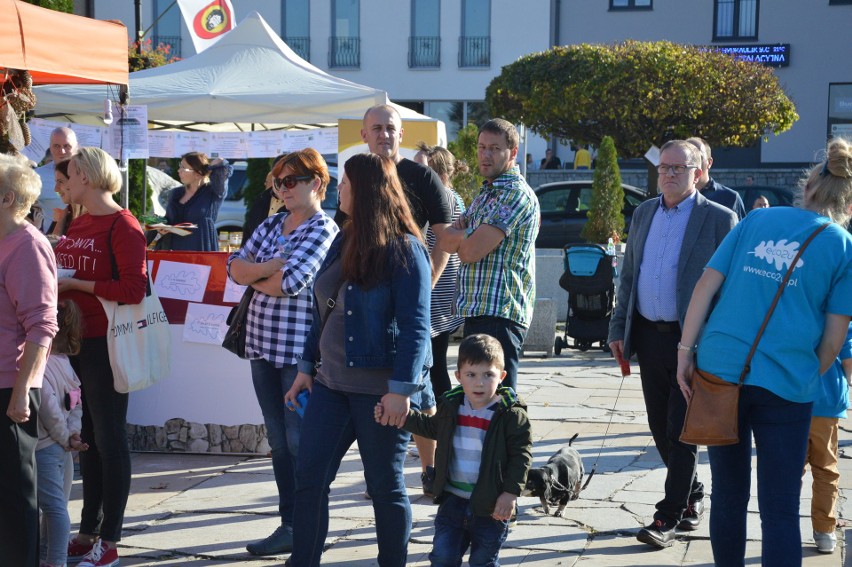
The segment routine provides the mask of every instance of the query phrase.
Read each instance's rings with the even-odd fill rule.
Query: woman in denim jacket
[[[289,561],[295,567],[319,566],[328,527],[328,491],[348,447],[357,440],[368,490],[374,506],[380,566],[405,566],[412,517],[402,474],[409,434],[401,430],[410,406],[416,409],[421,387],[431,364],[430,333],[430,304],[431,270],[427,251],[412,217],[393,162],[380,156],[362,153],[347,160],[339,186],[340,209],[348,214],[350,219],[337,236],[317,276],[314,291],[314,316],[294,385],[284,397],[288,404],[298,405],[297,396],[305,388],[312,393],[303,418],[299,457],[297,461],[293,553]],[[380,402],[385,410],[381,425],[373,420],[373,407]]]

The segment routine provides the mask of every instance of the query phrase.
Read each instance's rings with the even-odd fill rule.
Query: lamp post
[[[141,57],[142,51],[142,41],[143,33],[141,27],[141,0],[134,0],[135,12],[135,27],[137,46],[137,52]]]

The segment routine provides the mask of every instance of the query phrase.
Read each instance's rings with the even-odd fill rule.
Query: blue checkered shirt
[[[696,191],[677,205],[670,208],[665,207],[662,196],[651,223],[644,247],[637,285],[637,309],[642,316],[651,321],[678,321],[677,298],[677,271],[683,240],[695,201]]]
[[[323,211],[319,211],[287,236],[287,250],[283,253],[278,241],[282,233],[283,220],[287,213],[279,213],[265,220],[254,232],[240,250],[232,254],[228,260],[228,269],[235,258],[251,262],[264,262],[283,254],[287,254],[287,260],[283,268],[282,289],[285,295],[281,297],[271,296],[256,290],[249,307],[246,328],[246,355],[248,359],[265,359],[278,368],[295,363],[302,352],[312,321],[313,284],[317,273],[339,228]]]

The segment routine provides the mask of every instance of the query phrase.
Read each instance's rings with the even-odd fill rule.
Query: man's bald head
[[[403,134],[402,122],[399,113],[392,105],[378,105],[368,109],[364,116],[361,132],[362,139],[368,146],[371,153],[384,156],[397,163],[402,159],[399,150]]]
[[[58,127],[52,131],[50,139],[50,145],[49,150],[54,162],[58,162],[64,160],[69,159],[78,147],[76,135],[70,128],[64,127]]]

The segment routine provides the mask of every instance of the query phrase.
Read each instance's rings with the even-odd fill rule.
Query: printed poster
[[[268,157],[276,157],[284,152],[286,132],[279,130],[277,131],[262,131],[248,132],[248,155],[255,158]]]
[[[229,313],[232,308],[228,306],[212,305],[200,303],[189,303],[187,309],[182,337],[184,341],[221,346],[228,328],[226,321]]]
[[[228,276],[225,281],[225,288],[222,301],[225,303],[239,303],[245,292],[247,286],[237,284]]]
[[[211,270],[209,265],[183,263],[161,260],[158,265],[155,287],[156,292],[160,298],[169,298],[198,303],[202,302]]]

